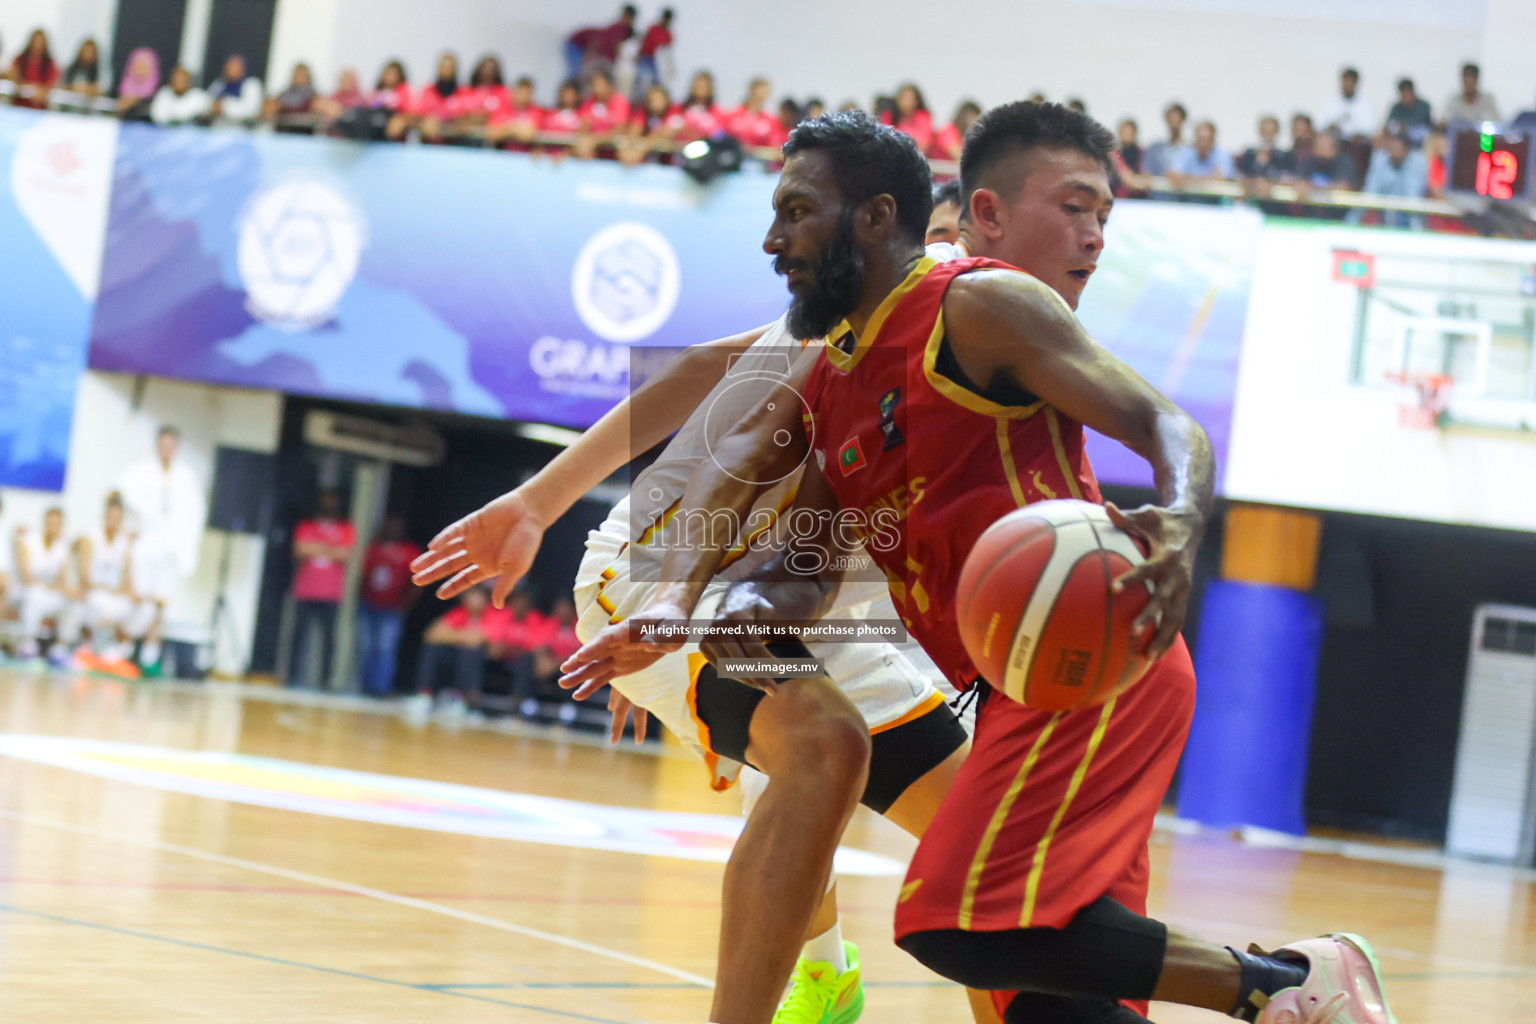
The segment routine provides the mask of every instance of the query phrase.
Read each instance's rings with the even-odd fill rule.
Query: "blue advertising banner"
[[[116,122],[0,108],[0,179],[9,186],[0,189],[0,383],[0,485],[58,491],[64,484],[76,391],[84,366],[102,255],[102,243],[111,178]]]
[[[119,142],[104,274],[91,351],[92,367],[584,427],[627,392],[631,345],[684,346],[768,322],[784,311],[788,296],[758,244],[769,222],[772,178],[735,174],[701,187],[673,168],[543,160],[475,150],[357,144],[319,139],[125,125]]]

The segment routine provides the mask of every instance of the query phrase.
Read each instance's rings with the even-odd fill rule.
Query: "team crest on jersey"
[[[866,466],[867,462],[859,438],[856,436],[847,442],[839,451],[839,464],[845,477]]]
[[[899,387],[888,392],[881,397],[879,405],[882,420],[890,419],[893,415],[901,397],[901,390]]]
[[[882,450],[889,451],[904,443],[904,436],[893,419],[883,419],[880,424],[884,439]]]

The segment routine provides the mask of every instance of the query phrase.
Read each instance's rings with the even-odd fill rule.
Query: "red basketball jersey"
[[[861,337],[833,332],[803,395],[812,413],[812,450],[842,508],[864,510],[867,552],[888,577],[892,597],[909,630],[950,680],[963,689],[979,676],[962,644],[955,616],[955,597],[963,561],[982,532],[1001,515],[1030,502],[1058,498],[1102,499],[1084,451],[1082,426],[1038,399],[1022,405],[1000,405],[958,382],[940,349],[944,338],[943,300],[949,285],[957,276],[982,268],[1016,269],[992,259],[968,258],[940,264],[925,258],[875,312]]]

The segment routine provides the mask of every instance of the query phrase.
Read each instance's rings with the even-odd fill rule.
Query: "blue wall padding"
[[[1199,697],[1182,767],[1177,809],[1181,817],[1213,826],[1253,825],[1295,834],[1304,833],[1303,800],[1322,628],[1321,603],[1311,596],[1284,587],[1221,580],[1208,586],[1203,598],[1196,663]]]

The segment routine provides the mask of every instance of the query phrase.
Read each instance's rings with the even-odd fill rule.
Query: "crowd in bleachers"
[[[159,124],[266,123],[281,131],[332,134],[363,139],[475,145],[635,163],[678,161],[681,148],[694,140],[731,138],[751,154],[770,160],[794,125],[827,109],[820,97],[774,99],[770,80],[755,78],[738,104],[716,95],[713,75],[703,69],[673,92],[674,12],[664,9],[642,32],[637,9],[626,5],[615,22],[575,30],[563,44],[568,77],[545,97],[526,75],[510,80],[494,53],[481,57],[466,77],[455,54],[444,52],[428,80],[413,79],[399,59],[386,62],[369,89],[357,69],[343,69],[333,90],[323,91],[306,63],[293,66],[283,87],[269,87],[250,73],[242,56],[232,55],[205,86],[180,64],[165,74],[153,49],[134,49],[115,88],[94,40],[85,39],[67,65],[54,56],[45,32],[37,30],[4,72],[18,106],[59,105],[59,94],[91,98],[93,108]],[[1384,113],[1370,101],[1354,68],[1341,73],[1338,95],[1318,117],[1296,112],[1283,145],[1279,118],[1267,113],[1258,118],[1256,142],[1241,150],[1224,145],[1210,120],[1190,125],[1184,105],[1171,102],[1166,111],[1167,137],[1143,147],[1138,124],[1128,118],[1119,124],[1120,193],[1168,198],[1216,192],[1201,183],[1240,182],[1242,196],[1264,203],[1277,183],[1294,188],[1301,206],[1314,191],[1358,191],[1412,199],[1444,196],[1447,125],[1457,121],[1497,121],[1499,106],[1480,86],[1478,68],[1470,63],[1462,68],[1461,87],[1435,112],[1408,78],[1397,83],[1398,100]],[[906,83],[871,105],[879,117],[909,133],[942,171],[952,171],[966,130],[982,108],[966,99],[947,120],[934,118],[917,84]],[[1420,213],[1388,214],[1397,226],[1422,226]],[[1511,120],[1536,124],[1536,110]]]

